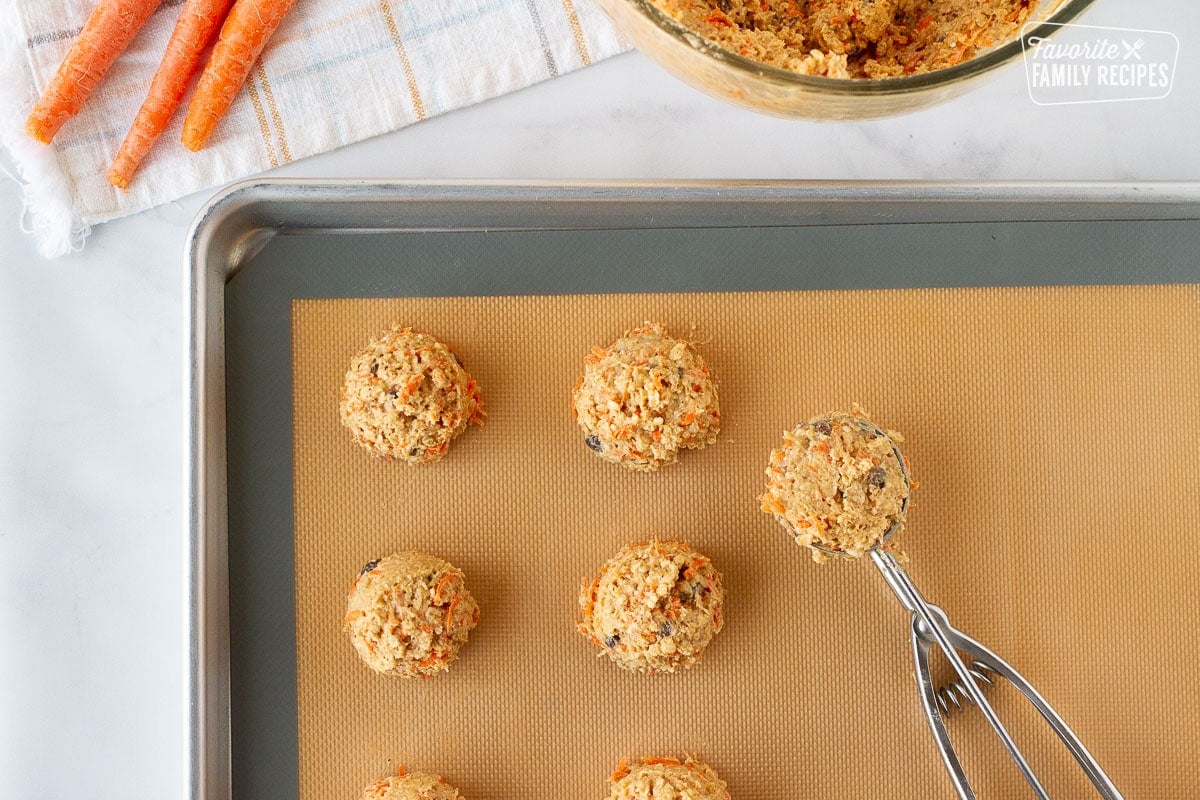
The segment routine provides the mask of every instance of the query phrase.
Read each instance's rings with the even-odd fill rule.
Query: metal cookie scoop
[[[978,706],[1040,800],[1049,800],[1049,796],[981,690],[979,682],[992,683],[991,674],[1005,678],[1027,698],[1068,748],[1100,795],[1107,800],[1123,800],[1122,796],[1081,741],[1032,685],[1010,665],[981,643],[952,627],[944,611],[926,601],[895,558],[883,547],[900,529],[909,501],[906,495],[898,518],[868,554],[905,609],[911,612],[912,645],[919,691],[924,712],[951,778],[962,800],[975,800],[975,796],[945,726],[943,710],[949,701],[960,707],[959,695]],[[960,679],[951,692],[943,691],[940,699],[931,677],[929,654],[934,643],[941,649]],[[885,431],[860,417],[854,421],[866,432],[886,438],[891,444],[907,486],[910,480],[905,460],[894,440]],[[844,553],[813,543],[813,548],[834,556]],[[974,662],[969,668],[958,651],[969,654]]]

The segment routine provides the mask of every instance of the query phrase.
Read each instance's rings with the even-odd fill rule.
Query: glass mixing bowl
[[[941,103],[964,93],[999,68],[1017,60],[1022,55],[1022,37],[1008,41],[958,65],[926,73],[886,79],[841,79],[804,75],[755,62],[708,41],[665,14],[650,0],[598,0],[599,4],[639,50],[685,82],[713,96],[753,110],[782,117],[827,120],[865,119],[900,114]],[[1024,38],[1048,37],[1058,30],[1057,25],[1072,21],[1095,1],[1087,0],[1042,0],[1026,25]]]

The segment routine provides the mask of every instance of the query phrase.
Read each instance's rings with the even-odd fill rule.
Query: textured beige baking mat
[[[350,798],[399,766],[441,773],[471,800],[599,800],[609,774],[623,756],[693,753],[715,766],[736,800],[800,798],[945,799],[954,795],[918,705],[906,615],[869,562],[815,565],[756,504],[768,453],[795,421],[861,402],[882,425],[902,432],[918,487],[904,541],[914,582],[961,627],[1021,669],[1077,731],[1128,798],[1178,800],[1200,787],[1200,663],[1200,528],[1200,290],[1196,287],[1105,288],[296,301],[293,307],[295,523],[300,798]],[[591,456],[568,410],[568,398],[584,354],[647,319],[696,340],[719,382],[723,426],[718,443],[654,474],[631,473]],[[623,544],[653,535],[685,538],[714,559],[727,584],[727,624],[695,669],[652,678],[620,671],[574,631],[578,585]],[[440,464],[411,467],[370,458],[339,424],[339,387],[351,356],[396,321],[433,332],[452,346],[482,386],[488,424],[463,434]],[[360,662],[341,629],[347,588],[365,561],[410,547],[441,555],[464,569],[482,619],[450,673],[415,683],[375,675]],[[988,691],[1055,797],[1092,797],[1070,759],[1010,686]],[[976,710],[948,720],[981,799],[1030,796]]]

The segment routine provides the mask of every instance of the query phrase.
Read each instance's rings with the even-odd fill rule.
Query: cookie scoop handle
[[[937,694],[930,672],[929,654],[934,644],[940,648],[960,679],[960,689],[982,712],[1039,800],[1051,800],[984,694],[971,670],[958,652],[968,653],[975,661],[1008,680],[1028,699],[1067,747],[1104,800],[1124,800],[1118,790],[1077,736],[1032,685],[1008,663],[982,644],[951,626],[944,611],[926,602],[907,574],[893,556],[879,547],[870,552],[873,561],[903,606],[912,613],[911,631],[917,681],[924,711],[944,762],[961,800],[977,800],[951,741],[936,700]]]

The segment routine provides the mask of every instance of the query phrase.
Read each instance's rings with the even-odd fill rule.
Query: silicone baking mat
[[[795,421],[860,402],[885,426],[902,432],[918,487],[904,541],[915,583],[960,626],[1019,668],[1074,727],[1128,798],[1180,798],[1200,786],[1200,711],[1191,696],[1200,674],[1200,590],[1194,570],[1195,499],[1200,493],[1200,289],[1186,286],[596,296],[299,300],[292,304],[296,619],[300,798],[349,798],[399,766],[441,773],[471,800],[596,800],[607,792],[606,778],[622,757],[692,753],[715,766],[736,800],[795,798],[934,798],[954,795],[919,709],[908,641],[908,619],[868,562],[815,565],[756,504],[768,453]],[[590,455],[568,410],[568,395],[586,352],[649,319],[697,342],[719,382],[723,428],[717,443],[653,474],[630,473]],[[694,670],[652,677],[621,672],[575,631],[577,586],[622,545],[654,535],[685,538],[713,559],[727,584],[727,624]],[[488,424],[463,434],[442,462],[416,467],[374,459],[352,441],[336,414],[340,385],[351,356],[396,321],[434,333],[452,346],[482,387]],[[462,567],[481,608],[481,621],[451,672],[423,682],[378,677],[360,663],[341,628],[347,588],[364,562],[410,547],[434,553]],[[1010,686],[988,691],[1054,796],[1089,797],[1086,780]],[[981,798],[1024,798],[1030,794],[974,709],[948,721]]]

